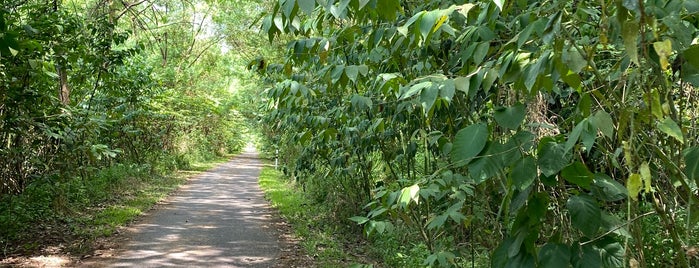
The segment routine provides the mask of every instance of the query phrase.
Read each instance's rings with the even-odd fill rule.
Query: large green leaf
[[[699,69],[699,44],[696,44],[691,46],[683,52],[684,57],[687,61],[690,64],[694,67]]]
[[[660,94],[658,90],[656,89],[655,89],[650,92],[644,94],[644,100],[648,102],[650,106],[651,112],[657,119],[663,119],[664,115],[664,114],[660,98]]]
[[[454,260],[456,257],[453,253],[446,251],[442,251],[437,253],[429,255],[425,260],[423,263],[424,266],[435,267],[439,262],[439,266],[443,267],[447,267],[451,266],[455,264]]]
[[[533,88],[537,81],[538,77],[542,76],[543,73],[545,73],[545,69],[549,63],[549,58],[551,54],[550,50],[545,50],[542,56],[538,58],[538,60],[533,64],[529,65],[526,72],[526,76],[524,84],[527,90],[531,92]]]
[[[433,106],[438,96],[440,90],[437,84],[433,84],[429,87],[425,87],[427,88],[422,89],[420,96],[420,101],[423,108],[423,110],[426,115],[429,113]]]
[[[524,241],[530,232],[530,229],[525,226],[516,230],[513,234],[514,238],[513,242],[510,246],[507,251],[507,257],[512,258],[524,252],[525,252],[523,245]]]
[[[469,93],[470,81],[470,77],[459,77],[454,79],[454,82],[456,89],[457,90],[467,94]]]
[[[372,106],[372,100],[368,97],[363,96],[356,94],[354,94],[351,99],[351,104],[353,108],[359,111],[370,110]]]
[[[280,16],[274,16],[273,18],[273,22],[277,29],[281,32],[285,31],[286,27],[285,27],[283,18]]]
[[[474,63],[474,64],[479,65],[482,63],[485,58],[490,47],[490,43],[486,41],[487,42],[483,42],[478,45],[477,46],[474,52],[472,59]]]
[[[601,256],[599,251],[592,245],[588,244],[583,246],[575,245],[572,248],[572,261],[573,267],[578,268],[603,267]]]
[[[467,164],[482,151],[485,146],[488,139],[489,132],[486,124],[482,123],[477,123],[462,129],[457,133],[453,143],[451,154],[451,160],[459,166]]]
[[[504,145],[498,142],[492,142],[490,143],[486,143],[486,148],[482,152],[483,156],[473,160],[468,165],[469,174],[476,184],[479,184],[488,179],[496,176],[504,167],[502,156],[507,149]]]
[[[479,68],[477,74],[471,77],[470,84],[469,93],[468,91],[469,98],[473,99],[476,95],[477,93],[481,91],[481,86],[488,73],[486,68]]]
[[[365,224],[365,234],[368,236],[375,232],[379,234],[381,234],[385,232],[392,232],[394,228],[393,224],[391,222],[387,221],[377,221],[371,220],[366,223]]]
[[[653,47],[659,58],[660,67],[664,70],[667,70],[670,66],[669,58],[673,53],[672,45],[672,41],[669,39],[667,39],[663,41],[658,41],[653,43]]]
[[[531,267],[535,267],[535,256],[527,252],[523,251],[522,251],[517,255],[512,257],[507,260],[507,264],[504,268],[512,268]]]
[[[544,138],[539,142],[538,151],[538,158],[537,162],[539,166],[541,171],[544,175],[548,177],[556,174],[569,164],[569,160],[570,156],[566,151],[563,144],[558,143],[551,138]]]
[[[432,10],[427,12],[422,15],[419,21],[419,30],[422,37],[423,41],[427,41],[434,31],[440,28],[442,24],[446,21],[448,17],[454,9],[450,8],[445,10]]]
[[[269,15],[265,16],[262,22],[262,28],[263,32],[267,33],[270,44],[273,40],[276,34],[279,33],[279,30],[273,22],[274,20],[274,16],[272,15]]]
[[[599,253],[601,257],[602,263],[604,268],[615,268],[624,266],[624,247],[618,242],[614,239],[610,237],[606,237],[603,239],[599,240],[596,244],[599,249]]]
[[[516,104],[509,107],[504,107],[496,108],[494,113],[494,117],[497,123],[501,126],[505,128],[512,129],[517,129],[521,124],[525,117],[526,113],[526,108],[524,104]]]
[[[371,219],[361,216],[354,216],[350,218],[349,219],[355,222],[359,225],[361,225],[369,221]]]
[[[343,65],[336,65],[333,69],[331,74],[331,78],[333,83],[337,83],[342,77],[342,76],[344,73],[345,66]]]
[[[493,0],[493,1],[502,12],[504,1],[506,0]]]
[[[625,221],[623,221],[615,215],[606,211],[602,211],[602,225],[601,227],[603,232],[610,232],[613,234],[627,238],[633,238],[629,232],[626,227]]]
[[[690,208],[688,209],[688,213],[690,217],[689,221],[690,221],[691,226],[694,227],[698,224],[699,224],[699,198],[692,196],[694,197],[691,197],[692,200]]]
[[[650,168],[648,162],[643,162],[639,168],[639,172],[642,180],[643,182],[643,189],[647,192],[651,192],[652,190],[652,176]]]
[[[589,120],[590,124],[595,128],[599,130],[603,135],[609,138],[614,138],[614,123],[612,119],[610,114],[603,110],[600,110],[593,115]]]
[[[569,198],[567,204],[567,208],[571,218],[571,224],[586,236],[591,238],[597,233],[601,225],[601,211],[594,199],[588,196],[574,195]]]
[[[485,93],[488,94],[488,93],[497,79],[498,79],[499,71],[497,68],[489,68],[482,82],[482,88]]]
[[[433,83],[429,81],[425,81],[411,86],[409,87],[405,87],[401,88],[402,93],[400,97],[400,99],[406,99],[416,95],[416,94],[420,93],[426,88],[427,88],[431,87]]]
[[[400,196],[398,199],[398,204],[400,204],[402,208],[407,208],[411,202],[411,201],[415,203],[415,204],[419,204],[419,191],[420,189],[419,185],[416,184],[411,186],[403,188],[401,191]]]
[[[688,179],[697,181],[696,182],[699,186],[699,146],[695,146],[687,149],[684,152],[684,157],[685,165],[684,172]]]
[[[699,67],[695,67],[694,65],[687,63],[682,65],[681,72],[681,76],[683,80],[691,84],[695,87],[699,87]]]
[[[513,186],[517,187],[517,189],[522,190],[526,189],[528,187],[533,183],[537,176],[537,168],[536,163],[534,157],[528,156],[519,160],[516,165],[512,169],[510,174],[510,178]]]
[[[406,37],[410,37],[408,31],[411,25],[412,25],[417,22],[419,22],[420,18],[427,12],[425,11],[420,11],[415,14],[404,24],[396,29],[401,34]]]
[[[350,65],[352,66],[346,66],[344,70],[345,74],[348,78],[348,79],[354,83],[356,83],[357,79],[359,75],[359,70],[358,66],[354,65]]]
[[[350,3],[350,0],[340,0],[338,5],[329,5],[330,9],[329,10],[332,15],[337,19],[343,19],[347,17],[347,9]]]
[[[588,66],[588,63],[578,50],[574,48],[570,48],[563,51],[562,57],[564,62],[573,72],[577,73],[581,72],[584,68]]]
[[[576,125],[571,132],[565,145],[565,151],[568,152],[573,148],[580,138],[589,123],[587,119],[584,119]]]
[[[440,91],[439,92],[440,97],[447,101],[447,102],[451,103],[452,100],[455,94],[455,85],[454,80],[450,79],[446,79],[448,80],[443,81],[441,85],[439,87]]]
[[[592,184],[592,191],[598,199],[605,201],[612,202],[621,200],[627,197],[628,193],[627,189],[620,183],[611,178],[605,174],[598,173],[596,174]]]
[[[468,18],[468,14],[471,9],[476,6],[477,5],[475,5],[471,3],[465,3],[467,4],[460,5],[457,7],[457,11],[466,18]]]
[[[439,228],[443,227],[445,223],[449,216],[449,215],[445,213],[434,217],[429,220],[428,222],[427,229],[430,230],[434,229],[435,228]]]
[[[682,132],[680,128],[675,121],[668,117],[667,117],[661,121],[659,121],[657,127],[658,125],[659,131],[660,130],[671,137],[672,137],[681,143],[684,143],[684,137]]]
[[[581,78],[579,74],[576,73],[571,70],[566,69],[565,68],[566,72],[561,74],[561,80],[562,80],[572,88],[576,90],[579,90],[582,84]]]
[[[511,237],[507,237],[502,241],[498,247],[493,250],[491,257],[491,268],[504,268],[507,264],[509,258],[508,255],[508,250],[514,241]]]
[[[391,95],[392,91],[394,94],[400,87],[400,83],[403,78],[399,74],[395,73],[383,73],[378,75],[376,79],[375,84],[380,91],[381,92],[386,95]]]
[[[306,13],[306,14],[310,15],[312,14],[315,7],[316,1],[317,0],[296,0],[300,9]]]
[[[550,200],[549,193],[544,192],[540,192],[531,195],[527,202],[526,214],[529,219],[529,224],[535,224],[540,222],[544,219],[549,207]]]
[[[699,2],[693,1],[683,1],[684,7],[689,13],[691,13],[695,14],[699,12]]]
[[[527,151],[531,150],[534,145],[534,142],[535,138],[534,134],[528,131],[521,130],[511,137],[508,143],[518,147],[520,151]]]
[[[290,0],[292,1],[284,1],[282,7],[282,11],[286,19],[287,18],[291,18],[294,12],[294,10],[296,7],[296,1]]]
[[[517,34],[517,47],[521,49],[522,45],[529,41],[531,33],[532,33],[535,28],[540,28],[545,26],[545,22],[541,19],[527,25],[524,29]]]
[[[389,21],[396,21],[397,14],[400,10],[401,6],[400,4],[400,0],[377,0],[376,9],[378,13],[384,20]]]
[[[568,267],[570,263],[571,255],[570,249],[567,245],[558,243],[546,243],[539,251],[539,267],[544,268],[555,268]]]
[[[637,42],[639,34],[639,26],[637,22],[633,21],[628,21],[623,24],[622,35],[624,43],[624,46],[626,50],[626,54],[629,56],[630,60],[638,65],[639,64],[638,55],[638,46]]]
[[[561,176],[567,181],[574,184],[589,190],[591,184],[594,177],[594,174],[590,172],[584,164],[577,161],[565,167],[561,172]]]
[[[628,177],[626,187],[629,195],[632,200],[636,200],[638,199],[638,195],[643,188],[643,183],[640,175],[638,174],[630,174],[629,179]]]

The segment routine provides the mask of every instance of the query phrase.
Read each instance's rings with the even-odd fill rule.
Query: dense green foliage
[[[553,267],[698,266],[697,245],[699,145],[697,139],[699,68],[699,5],[696,1],[668,0],[553,1],[501,0],[464,1],[460,0],[407,1],[391,0],[278,0],[260,24],[270,40],[292,36],[283,59],[259,59],[251,64],[271,82],[264,132],[278,148],[286,172],[298,181],[313,200],[331,205],[338,220],[357,222],[370,238],[423,248],[429,251],[422,264],[433,266]]]
[[[143,1],[105,1],[81,0],[29,1],[2,1],[0,7],[0,227],[0,244],[4,249],[3,254],[10,253],[7,245],[31,228],[46,222],[60,223],[82,213],[81,209],[109,201],[117,188],[126,181],[136,185],[140,177],[147,184],[159,184],[150,179],[179,168],[187,168],[191,162],[213,159],[238,150],[246,143],[246,118],[238,110],[247,97],[238,95],[243,85],[236,79],[246,74],[244,56],[234,50],[265,39],[245,33],[256,31],[240,25],[250,25],[254,16],[247,12],[260,6],[253,1],[238,2],[149,0]]]

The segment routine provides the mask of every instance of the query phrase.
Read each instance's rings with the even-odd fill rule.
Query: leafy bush
[[[699,7],[693,1],[469,1],[345,1],[322,3],[309,0],[278,1],[260,23],[269,40],[289,37],[285,58],[264,61],[260,73],[271,82],[266,93],[269,102],[264,131],[279,146],[289,173],[306,186],[308,192],[329,203],[343,202],[334,214],[343,215],[367,204],[352,220],[363,226],[367,235],[380,235],[401,230],[414,234],[413,244],[426,246],[429,252],[424,263],[433,266],[456,266],[469,260],[469,250],[484,248],[490,251],[491,267],[621,267],[637,262],[643,267],[668,263],[681,268],[691,265],[687,248],[695,232],[699,154],[696,136],[697,96]],[[651,236],[654,245],[666,246],[666,251],[644,251]],[[657,228],[643,228],[652,217]]]

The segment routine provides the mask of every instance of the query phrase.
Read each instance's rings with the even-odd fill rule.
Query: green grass
[[[293,189],[293,185],[284,180],[281,173],[273,168],[267,166],[262,169],[259,180],[259,184],[264,191],[267,198],[271,201],[273,206],[277,208],[284,217],[295,219],[307,212],[303,208],[307,202],[302,194],[299,193]]]
[[[354,246],[342,243],[353,239],[346,240],[338,229],[339,225],[328,220],[329,210],[321,204],[314,203],[304,196],[303,192],[285,178],[281,173],[270,166],[266,166],[261,171],[259,183],[265,193],[266,197],[286,221],[291,224],[296,234],[301,240],[301,245],[309,256],[315,257],[317,267],[346,267],[352,264],[360,262],[355,256],[363,254],[361,249],[355,248],[356,252],[347,250]]]

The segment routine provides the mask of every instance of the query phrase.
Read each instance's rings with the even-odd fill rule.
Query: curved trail
[[[159,267],[168,266],[191,267],[269,267],[274,266],[280,250],[276,232],[272,226],[272,217],[263,194],[258,185],[258,177],[262,164],[254,151],[250,149],[232,160],[196,177],[150,215],[134,226],[134,231],[128,244],[124,246],[124,250],[111,261],[108,267]]]

